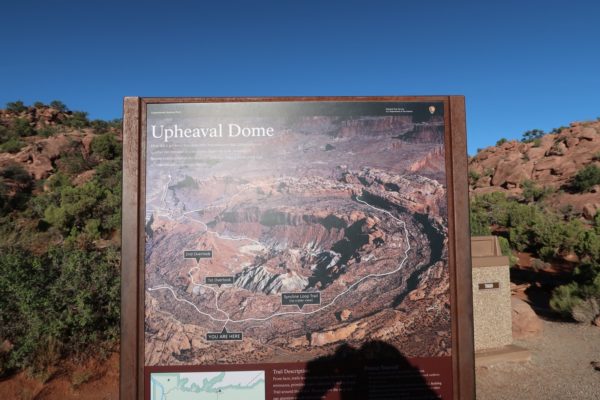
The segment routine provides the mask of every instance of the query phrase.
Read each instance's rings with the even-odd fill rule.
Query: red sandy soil
[[[119,400],[118,386],[119,382],[119,353],[113,353],[106,361],[100,362],[94,359],[81,364],[69,363],[59,368],[48,381],[44,383],[39,379],[34,378],[25,372],[21,372],[7,379],[0,381],[0,399],[23,400],[73,400],[77,399],[96,400]],[[78,381],[86,381],[79,385],[73,384]]]

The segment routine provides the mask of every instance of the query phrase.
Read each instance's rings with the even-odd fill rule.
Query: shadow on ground
[[[571,277],[565,272],[558,272],[536,271],[531,268],[510,268],[510,281],[518,285],[525,284],[531,285],[523,292],[527,297],[527,301],[538,316],[550,321],[561,322],[575,322],[565,318],[550,308],[550,300],[552,296],[552,291],[558,286],[568,283]]]

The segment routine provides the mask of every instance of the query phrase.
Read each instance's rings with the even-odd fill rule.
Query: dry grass
[[[84,370],[83,371],[79,370],[75,371],[71,374],[71,385],[73,389],[76,389],[83,384],[89,381],[93,376],[92,372]]]

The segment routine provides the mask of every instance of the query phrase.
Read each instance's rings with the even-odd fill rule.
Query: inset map
[[[265,376],[264,371],[228,371],[226,372],[197,372],[175,373],[152,373],[150,379],[150,400],[237,400],[241,399],[248,400],[265,400]]]

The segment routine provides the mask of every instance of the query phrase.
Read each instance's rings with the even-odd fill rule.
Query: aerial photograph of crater
[[[443,103],[283,103],[198,103],[149,105],[147,115],[145,181],[145,360],[146,366],[302,362],[333,353],[342,342],[356,347],[373,340],[388,342],[406,357],[442,357],[451,355],[451,322],[447,242],[448,230]]]

